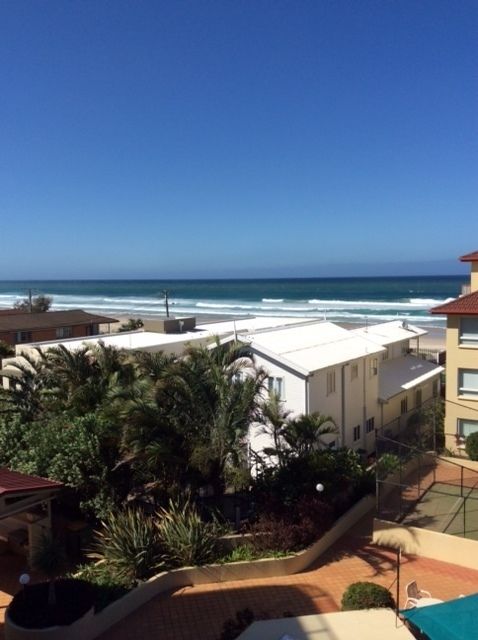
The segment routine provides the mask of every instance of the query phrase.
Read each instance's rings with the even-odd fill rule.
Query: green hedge
[[[470,460],[474,461],[478,461],[478,432],[474,432],[467,436],[465,444],[465,450]]]
[[[395,602],[389,590],[384,587],[371,582],[357,582],[350,585],[346,590],[342,598],[342,611],[377,608],[395,608]]]

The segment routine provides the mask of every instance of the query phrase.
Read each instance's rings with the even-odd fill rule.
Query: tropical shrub
[[[95,533],[96,538],[88,557],[107,565],[112,573],[127,584],[133,584],[140,580],[147,578],[165,566],[158,531],[152,519],[139,510],[127,509],[109,513],[102,523],[102,528]]]
[[[273,515],[261,515],[256,522],[252,525],[250,530],[252,535],[251,540],[252,546],[257,557],[262,557],[268,554],[272,551],[278,551],[283,553],[292,552],[299,549],[301,546],[299,542],[301,535],[300,530],[300,526],[286,521]]]
[[[83,565],[77,568],[74,574],[67,576],[89,583],[92,587],[94,591],[94,596],[95,612],[99,612],[114,601],[120,598],[128,592],[130,588],[126,580],[120,578],[114,574],[111,568],[105,564],[97,564],[93,563]]]
[[[378,458],[376,465],[376,470],[377,476],[379,480],[383,480],[396,471],[400,468],[400,458],[396,454],[390,453],[384,453]]]
[[[373,475],[368,471],[359,454],[352,450],[344,448],[336,450],[329,449],[313,451],[301,458],[289,458],[283,462],[283,467],[268,468],[259,476],[254,484],[253,490],[255,499],[261,511],[272,512],[276,513],[278,508],[290,509],[304,496],[312,497],[316,494],[316,486],[318,482],[324,483],[325,488],[323,499],[332,504],[335,500],[342,501],[345,496],[352,503],[373,488]]]
[[[187,499],[183,504],[179,501],[170,500],[167,509],[162,508],[157,512],[158,520],[156,526],[167,563],[172,567],[200,565],[213,561],[217,558],[219,547],[218,539],[225,529],[214,518],[212,522],[206,522],[202,520],[195,506]]]
[[[342,611],[378,608],[395,608],[395,601],[389,590],[382,586],[371,582],[358,582],[350,584],[344,593],[342,599]]]
[[[144,321],[140,318],[129,318],[126,322],[122,323],[117,330],[119,332],[123,332],[134,331],[143,327],[144,327]]]
[[[226,555],[219,559],[219,562],[230,563],[234,562],[247,561],[252,561],[258,558],[257,554],[251,544],[243,544],[238,546],[233,549]]]
[[[470,434],[466,437],[465,446],[465,450],[469,458],[474,461],[478,460],[478,431]]]

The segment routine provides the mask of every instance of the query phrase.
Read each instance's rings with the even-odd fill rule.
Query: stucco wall
[[[478,541],[472,540],[415,527],[408,527],[395,523],[374,518],[373,543],[394,548],[401,548],[403,552],[426,557],[473,569],[478,570]]]
[[[478,399],[471,399],[465,396],[458,396],[458,368],[478,369],[478,347],[459,345],[460,316],[448,316],[446,338],[447,361],[446,366],[446,402],[445,420],[446,448],[457,451],[456,435],[458,430],[458,419],[478,420]]]

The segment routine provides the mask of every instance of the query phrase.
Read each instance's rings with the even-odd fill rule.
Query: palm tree
[[[181,363],[179,377],[182,383],[178,388],[182,398],[182,420],[193,439],[191,451],[191,463],[203,473],[205,481],[213,486],[216,494],[220,495],[224,491],[228,469],[236,469],[244,464],[245,453],[244,448],[250,425],[258,419],[261,394],[263,390],[266,373],[262,370],[255,368],[252,357],[241,343],[218,344],[212,348],[200,348],[190,349]]]
[[[325,435],[337,433],[337,428],[333,420],[330,416],[321,415],[318,411],[310,414],[303,414],[293,419],[288,420],[287,424],[281,435],[293,454],[298,457],[306,456],[316,449],[321,448],[325,444],[321,437]]]
[[[11,363],[8,369],[4,371],[3,375],[10,380],[10,387],[6,395],[6,399],[7,405],[10,405],[11,409],[19,412],[23,419],[29,421],[37,418],[44,408],[44,394],[46,386],[46,371],[44,354],[37,348],[35,356],[24,353],[16,361]]]
[[[287,452],[287,448],[285,446],[284,433],[287,427],[289,418],[291,411],[284,408],[281,400],[279,394],[272,392],[264,402],[261,407],[261,425],[260,432],[269,436],[273,442],[273,446],[264,448],[263,453],[269,457],[276,457],[279,467],[283,466]]]

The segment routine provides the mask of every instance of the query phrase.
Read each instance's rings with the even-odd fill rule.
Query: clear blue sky
[[[3,0],[0,4],[0,278],[328,275],[357,275],[461,272],[455,257],[478,248],[478,3],[474,0],[232,0],[125,0]]]

